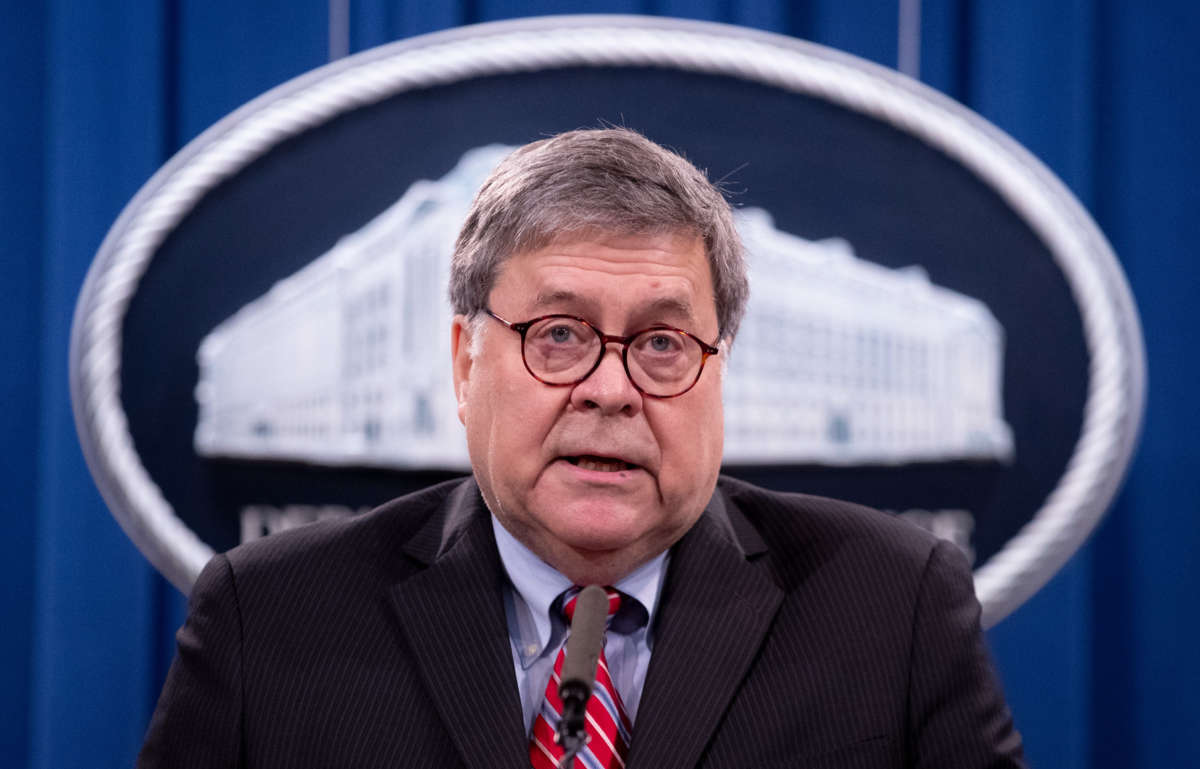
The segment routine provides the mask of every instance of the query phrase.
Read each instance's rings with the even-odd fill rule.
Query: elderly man
[[[279,534],[215,557],[196,583],[178,651],[140,758],[144,767],[552,767],[562,753],[553,736],[562,708],[555,683],[577,589],[590,583],[608,588],[610,614],[581,760],[588,767],[1020,767],[1022,751],[984,648],[967,564],[953,547],[884,514],[827,499],[777,494],[721,477],[723,367],[748,295],[741,249],[725,199],[689,162],[628,130],[574,131],[521,148],[502,162],[480,190],[457,242],[451,275],[453,373],[460,418],[465,426],[474,476],[393,501],[367,515]]]

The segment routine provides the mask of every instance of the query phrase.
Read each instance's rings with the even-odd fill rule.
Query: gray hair
[[[485,308],[501,264],[513,254],[545,247],[563,235],[594,229],[619,234],[654,234],[664,232],[691,232],[703,238],[711,270],[721,339],[733,340],[744,312],[749,293],[742,244],[735,228],[730,207],[719,190],[689,161],[627,128],[575,130],[523,146],[501,161],[478,191],[455,245],[449,283],[450,301],[455,313],[474,316]]]

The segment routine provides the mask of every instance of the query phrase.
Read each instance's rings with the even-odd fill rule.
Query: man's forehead
[[[535,294],[533,304],[535,310],[550,310],[574,307],[590,308],[601,303],[601,298],[563,288],[544,288]],[[669,316],[677,316],[690,319],[696,317],[696,310],[690,298],[682,293],[673,293],[665,295],[653,296],[637,304],[636,308],[639,313]]]
[[[670,230],[647,233],[627,233],[591,230],[555,240],[541,247],[518,252],[505,260],[493,289],[492,299],[510,307],[510,312],[532,316],[558,313],[577,315],[596,322],[652,325],[659,322],[693,330],[708,327],[717,315],[709,259],[703,239],[693,233]]]

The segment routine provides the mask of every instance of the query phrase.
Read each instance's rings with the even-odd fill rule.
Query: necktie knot
[[[577,597],[583,587],[575,586],[566,591],[562,611],[568,623],[573,620]],[[621,607],[621,595],[615,588],[606,586],[604,589],[608,599],[608,605],[606,622],[610,623]]]

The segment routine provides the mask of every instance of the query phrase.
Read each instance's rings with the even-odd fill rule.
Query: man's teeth
[[[591,471],[608,472],[616,472],[628,469],[632,466],[628,463],[621,460],[614,460],[591,457],[579,457],[574,460],[574,464],[583,469]]]

